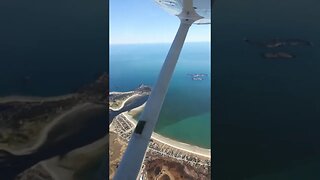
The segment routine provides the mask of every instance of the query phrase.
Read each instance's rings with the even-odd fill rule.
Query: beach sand
[[[87,173],[88,169],[93,166],[94,167],[97,163],[104,159],[103,157],[107,155],[106,150],[108,142],[108,135],[96,141],[83,147],[74,150],[62,157],[57,156],[45,161],[41,162],[43,166],[49,173],[54,179],[81,179],[85,179],[85,177],[81,177],[81,173]],[[91,172],[91,176],[95,176],[95,172]]]
[[[74,122],[75,121],[70,121],[70,119],[73,120],[79,118],[79,113],[84,111],[88,112],[88,113],[92,111],[93,112],[98,109],[104,108],[104,106],[90,103],[82,103],[84,104],[79,104],[73,107],[72,109],[68,110],[54,119],[47,125],[45,126],[31,147],[26,148],[22,149],[16,150],[9,148],[3,147],[2,149],[7,151],[13,154],[18,155],[30,154],[30,153],[34,152],[46,142],[48,141],[48,133],[53,129],[58,126],[60,126],[66,124],[65,126],[68,127],[69,124],[70,128]],[[78,130],[73,128],[74,129],[69,129],[69,131],[74,130],[72,131]],[[60,135],[62,134],[57,134],[57,138]],[[70,132],[67,133],[70,134]],[[53,136],[55,135],[50,135]]]
[[[193,145],[185,143],[180,142],[163,136],[159,134],[154,132],[152,135],[151,139],[155,140],[172,147],[184,151],[201,156],[206,158],[210,158],[211,156],[211,149],[207,149],[203,148]],[[124,115],[129,121],[135,125],[137,124],[137,120],[133,119],[132,115],[129,115],[128,112],[123,112],[122,115]],[[140,109],[142,108],[140,107],[139,107]]]
[[[198,155],[206,158],[210,158],[211,156],[211,149],[202,148],[197,146],[181,142],[165,137],[159,134],[154,132],[152,135],[152,139],[160,142],[167,145],[193,154],[197,154]],[[137,123],[137,121],[132,117],[134,116],[142,111],[146,104],[145,102],[144,104],[129,111],[121,113],[121,114],[125,116],[127,120],[129,120],[132,124],[136,125]],[[135,94],[131,96],[123,102],[120,108],[117,108],[117,110],[120,110],[124,105],[127,101],[138,96],[140,96]],[[116,92],[112,92],[109,94],[113,93],[117,94]],[[109,128],[111,125],[110,123]]]
[[[130,100],[134,100],[134,99],[139,97],[142,96],[138,94],[134,94],[122,102],[120,106],[117,108],[109,107],[109,109],[111,109],[113,111],[119,111],[120,110],[125,106],[126,102],[128,102]]]
[[[27,96],[10,96],[0,97],[0,103],[17,102],[34,102],[51,101],[58,101],[71,98],[74,97],[75,97],[79,94],[73,93],[75,94],[70,94],[58,96],[49,97],[45,97]]]
[[[128,111],[128,115],[132,116],[133,117],[137,115],[138,113],[142,112],[146,104],[146,102],[140,106],[137,107]]]

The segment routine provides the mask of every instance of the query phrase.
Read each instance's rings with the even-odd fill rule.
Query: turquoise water
[[[186,43],[183,48],[172,79],[169,88],[155,131],[167,137],[191,144],[197,145],[201,147],[210,148],[210,81],[210,43]],[[141,83],[151,86],[153,86],[157,77],[170,46],[170,44],[146,44],[142,45],[111,45],[110,52],[110,91],[127,91],[135,89]],[[189,75],[195,73],[204,73],[209,75],[203,81],[193,81]]]

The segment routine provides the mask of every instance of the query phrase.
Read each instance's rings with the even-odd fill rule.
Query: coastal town
[[[157,133],[153,133],[148,147],[140,176],[141,179],[158,179],[161,177],[165,179],[197,179],[201,180],[210,179],[211,175],[210,173],[211,167],[210,149],[206,149],[180,142],[164,137]],[[137,123],[133,117],[137,110],[122,112],[114,118],[109,126],[110,139],[109,140],[110,144],[109,149],[109,175],[110,173],[109,179],[113,179],[112,178],[121,159],[121,157]],[[139,107],[138,109],[143,109],[143,107]]]

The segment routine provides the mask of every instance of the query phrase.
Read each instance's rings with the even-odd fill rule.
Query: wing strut
[[[140,117],[137,125],[135,130],[132,135],[127,148],[119,165],[116,173],[113,179],[116,180],[128,180],[137,179],[139,174],[144,157],[153,131],[157,122],[166,93],[168,89],[169,84],[182,48],[187,34],[189,29],[193,22],[201,18],[194,10],[192,6],[192,0],[184,0],[183,5],[184,6],[182,12],[178,16],[180,19],[180,25],[169,51],[163,65],[156,83],[152,90],[145,107],[143,112]]]

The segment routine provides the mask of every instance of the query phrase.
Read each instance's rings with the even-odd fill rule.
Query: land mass
[[[306,47],[313,46],[313,43],[309,41],[301,39],[296,38],[290,39],[286,39],[276,38],[265,41],[259,41],[251,40],[247,38],[244,38],[244,41],[249,44],[254,46],[259,47],[271,49],[278,49],[284,47]],[[296,57],[293,53],[287,52],[283,50],[282,51],[272,52],[266,52],[262,53],[262,57],[266,59],[292,59]]]
[[[8,179],[23,179],[29,177],[36,179],[36,174],[44,174],[53,178],[54,175],[60,173],[53,170],[54,168],[45,168],[45,165],[51,158],[60,157],[55,163],[51,163],[51,167],[55,164],[57,167],[64,163],[60,161],[72,162],[66,159],[67,155],[72,153],[78,149],[90,146],[95,142],[102,138],[106,135],[106,124],[105,117],[107,117],[107,111],[106,107],[107,101],[107,95],[106,91],[108,82],[108,76],[104,73],[94,82],[78,89],[75,93],[54,97],[31,97],[13,96],[0,98],[0,123],[1,127],[0,136],[0,175]],[[69,168],[68,172],[72,178],[75,175],[76,169]],[[90,163],[90,161],[84,161],[83,164]],[[83,137],[83,133],[88,135]],[[99,154],[101,159],[103,155]],[[98,152],[98,148],[94,148]]]
[[[211,159],[211,150],[184,143],[168,138],[156,133],[153,133],[147,150],[145,159],[143,163],[142,170],[140,175],[145,179],[169,179],[173,180],[186,179],[200,179],[198,180],[210,179],[211,175],[211,165],[210,167]],[[116,171],[117,167],[126,148],[128,142],[132,134],[137,123],[133,117],[140,113],[142,111],[145,104],[125,112],[123,112],[115,117],[114,118],[109,126],[110,141],[109,152],[109,179],[112,179]],[[135,96],[133,92],[131,96]]]
[[[249,44],[259,47],[270,48],[277,48],[281,47],[296,46],[313,46],[313,43],[309,41],[302,39],[294,38],[290,39],[286,39],[276,38],[270,40],[264,41],[259,41],[251,40],[247,38],[243,38],[245,39],[243,40]]]
[[[199,73],[201,74],[194,73],[196,74],[189,74],[189,73],[186,75],[191,76],[191,79],[195,81],[201,81],[205,79],[205,77],[209,76],[207,75],[209,74]]]
[[[291,59],[295,57],[296,56],[292,54],[287,52],[266,52],[268,53],[263,53],[262,56],[267,59]]]

